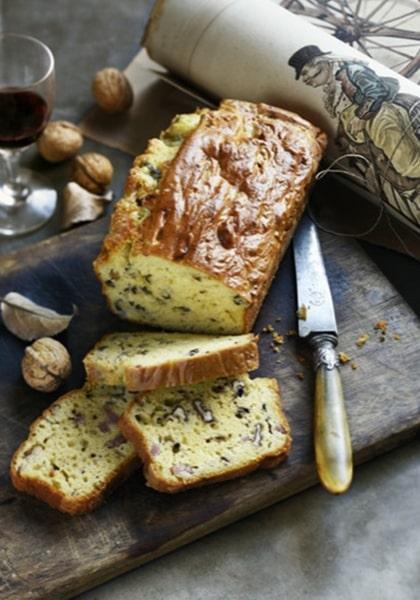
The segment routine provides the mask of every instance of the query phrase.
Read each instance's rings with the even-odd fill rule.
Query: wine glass
[[[57,199],[56,191],[50,187],[48,180],[31,170],[19,168],[18,164],[21,153],[38,139],[48,121],[51,113],[55,90],[54,58],[50,50],[45,44],[30,36],[8,33],[0,33],[0,157],[4,166],[5,180],[0,183],[0,234],[9,236],[20,235],[39,228],[51,218],[56,207]]]

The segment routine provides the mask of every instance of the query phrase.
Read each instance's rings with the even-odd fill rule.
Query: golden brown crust
[[[22,475],[17,465],[21,453],[27,440],[24,441],[19,446],[13,455],[10,467],[10,475],[13,486],[19,491],[32,495],[45,502],[53,508],[73,516],[91,511],[101,503],[105,495],[110,492],[127,478],[139,464],[137,457],[128,457],[126,461],[121,465],[118,471],[110,475],[109,479],[96,488],[91,494],[77,497],[70,497],[62,493],[51,484],[49,484],[43,480]],[[50,414],[52,407],[74,393],[74,390],[62,396],[58,399],[37,418],[30,426],[28,435],[28,439],[37,427],[40,421]]]
[[[197,128],[183,143],[176,157],[165,171],[159,191],[136,201],[151,214],[140,224],[131,218],[126,202],[120,202],[114,211],[111,230],[95,263],[96,270],[110,259],[113,251],[126,245],[130,254],[154,255],[195,268],[220,281],[248,300],[249,307],[245,313],[243,331],[250,330],[306,203],[307,194],[326,144],[326,136],[319,129],[293,113],[263,104],[224,100],[219,110],[204,112]],[[136,185],[129,175],[127,191],[134,191]]]
[[[259,357],[257,341],[259,339],[255,336],[242,346],[234,346],[206,355],[193,356],[183,360],[168,362],[165,366],[153,367],[144,367],[138,366],[128,367],[126,371],[126,389],[131,392],[142,391],[148,391],[162,387],[170,387],[179,385],[199,383],[208,380],[237,375],[257,369],[259,365]]]
[[[160,474],[154,470],[153,458],[149,452],[144,438],[139,428],[138,423],[133,421],[129,416],[131,403],[120,419],[118,425],[123,435],[133,444],[140,459],[143,464],[143,470],[147,485],[152,488],[158,491],[168,493],[175,493],[189,489],[227,480],[246,475],[258,469],[270,469],[274,468],[287,457],[291,447],[292,441],[290,426],[284,413],[279,398],[278,409],[278,414],[280,425],[284,430],[285,435],[287,436],[286,441],[280,450],[275,450],[262,458],[258,458],[244,466],[240,468],[236,469],[227,470],[223,473],[212,477],[191,479],[188,483],[179,482],[175,483],[162,478]],[[279,388],[277,380],[270,378],[269,383],[277,395],[279,393]]]

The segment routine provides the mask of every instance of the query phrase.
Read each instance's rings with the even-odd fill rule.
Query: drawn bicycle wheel
[[[281,0],[279,4],[297,14],[305,17],[321,29],[354,47],[383,64],[418,83],[420,82],[420,4],[419,0]]]

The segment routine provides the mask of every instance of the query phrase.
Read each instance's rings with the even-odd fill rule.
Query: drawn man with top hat
[[[295,77],[306,84],[323,90],[324,105],[330,116],[339,120],[335,142],[346,153],[355,153],[366,157],[367,161],[354,159],[350,163],[362,172],[370,191],[384,195],[390,204],[416,224],[420,224],[420,100],[414,95],[399,93],[399,82],[393,78],[380,76],[363,61],[335,56],[314,45],[309,45],[300,49],[291,56],[288,63],[295,71]]]

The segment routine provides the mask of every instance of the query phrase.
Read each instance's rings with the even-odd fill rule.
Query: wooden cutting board
[[[259,472],[241,479],[172,496],[158,493],[146,488],[140,473],[136,473],[95,512],[82,517],[72,518],[57,512],[33,498],[17,493],[10,484],[8,468],[12,453],[25,436],[29,425],[59,394],[46,396],[30,390],[21,379],[19,366],[24,344],[0,326],[0,596],[2,600],[65,599],[308,487],[316,483],[311,438],[313,376],[309,367],[302,365],[297,356],[306,352],[294,335],[288,337],[278,354],[270,348],[271,334],[261,334],[262,365],[259,374],[277,377],[281,384],[285,408],[293,430],[294,445],[289,459],[276,470]],[[356,464],[394,447],[414,434],[420,423],[420,385],[418,381],[418,356],[419,322],[411,310],[356,243],[322,235],[324,255],[335,301],[340,333],[340,349],[347,352],[359,366],[355,371],[348,365],[342,368]],[[107,222],[102,221],[47,241],[13,256],[0,259],[0,296],[13,290],[30,296],[34,300],[66,313],[73,302],[80,310],[68,331],[59,337],[69,348],[74,364],[73,374],[60,392],[79,386],[83,380],[81,358],[104,332],[130,328],[108,312],[91,269],[91,260],[97,253]],[[293,265],[289,252],[282,264],[259,318],[256,331],[270,323],[281,334],[296,327]],[[389,321],[389,332],[384,342],[373,328],[380,318]],[[371,335],[366,345],[359,349],[355,343],[362,332]],[[393,339],[393,332],[401,334],[400,342]]]

